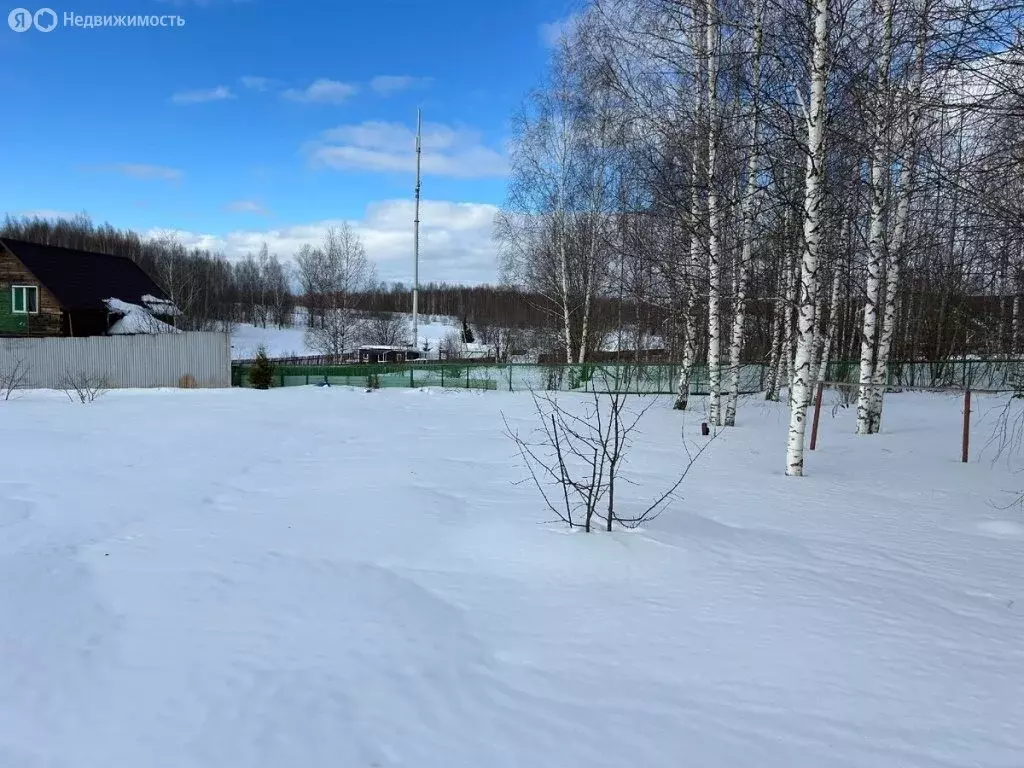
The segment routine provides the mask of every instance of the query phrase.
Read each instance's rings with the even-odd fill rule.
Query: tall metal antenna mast
[[[415,209],[414,228],[414,281],[412,297],[413,329],[413,343],[415,347],[419,348],[418,330],[419,247],[420,202],[421,180],[420,170],[421,166],[421,110],[417,109],[416,159]]]

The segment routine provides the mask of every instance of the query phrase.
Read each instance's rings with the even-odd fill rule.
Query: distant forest
[[[266,249],[236,261],[205,249],[187,248],[170,237],[148,239],[131,230],[117,228],[108,223],[96,224],[84,214],[70,218],[7,217],[0,228],[0,236],[69,248],[128,257],[137,263],[161,286],[184,312],[183,327],[193,330],[223,329],[237,323],[290,326],[298,307],[313,308],[323,303],[325,292],[302,290],[302,276],[290,257],[284,260]],[[540,333],[530,338],[530,345],[543,344],[560,327],[561,309],[543,296],[525,292],[514,286],[466,286],[432,282],[419,287],[419,312],[425,316],[451,316],[469,323],[485,341],[499,328]],[[370,280],[352,290],[340,289],[334,293],[347,293],[343,308],[366,312],[411,312],[411,287],[400,283],[380,283]],[[624,310],[615,299],[602,299],[595,315],[595,327],[615,328],[624,312],[635,321],[641,314],[634,306]],[[657,318],[645,318],[647,332],[657,332]]]
[[[330,294],[329,305],[357,312],[411,312],[411,287],[368,280],[337,290],[304,288],[297,262],[266,251],[233,260],[205,249],[187,248],[172,238],[146,238],[133,231],[95,223],[84,215],[71,218],[6,218],[0,229],[0,236],[127,257],[139,264],[169,295],[184,312],[183,327],[192,330],[228,329],[234,324],[291,326],[297,307],[307,307],[309,322]],[[898,324],[894,342],[894,358],[940,360],[969,353],[996,356],[1016,349],[1016,307],[1006,297],[972,295],[962,281],[931,275],[909,276],[919,280],[903,308],[907,320]],[[450,316],[466,321],[486,344],[501,330],[513,333],[501,343],[504,348],[524,347],[553,355],[564,354],[563,311],[557,300],[512,284],[469,286],[430,283],[420,286],[419,309],[422,316]],[[609,336],[622,331],[621,348],[635,350],[630,356],[645,360],[651,347],[665,348],[661,355],[677,360],[681,355],[683,335],[663,297],[619,289],[613,282],[591,307],[588,358],[593,358]],[[764,361],[771,353],[776,297],[748,298],[748,330],[742,358],[749,361]],[[857,359],[860,345],[860,301],[855,298],[841,305],[835,340],[837,359]],[[697,345],[696,360],[707,355],[707,339]]]

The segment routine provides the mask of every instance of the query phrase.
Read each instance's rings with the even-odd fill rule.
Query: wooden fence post
[[[824,386],[823,382],[819,382],[817,388],[815,400],[814,411],[810,444],[810,450],[814,451],[816,446],[819,424],[820,413]]]
[[[966,388],[964,397],[963,420],[962,451],[961,463],[968,463],[969,455],[970,420],[971,398],[971,390]]]

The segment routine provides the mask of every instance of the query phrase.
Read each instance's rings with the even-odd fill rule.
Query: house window
[[[15,314],[38,314],[38,287],[34,286],[12,286],[12,312]]]
[[[377,355],[378,359],[378,362],[383,363],[387,362],[387,354],[385,353],[381,353]]]

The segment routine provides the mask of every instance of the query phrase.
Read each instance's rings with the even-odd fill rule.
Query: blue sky
[[[382,0],[305,2],[276,0],[81,0],[73,5],[50,4],[58,16],[172,14],[185,18],[184,27],[85,29],[60,25],[50,33],[0,28],[0,84],[7,96],[7,118],[1,121],[0,208],[6,213],[87,211],[94,219],[149,233],[172,230],[183,242],[215,248],[235,257],[266,242],[284,258],[305,242],[317,240],[328,225],[345,219],[357,225],[383,280],[406,278],[411,250],[412,141],[417,106],[424,110],[423,278],[475,282],[495,279],[490,222],[505,193],[505,152],[510,114],[543,75],[552,37],[572,11],[571,0]]]

